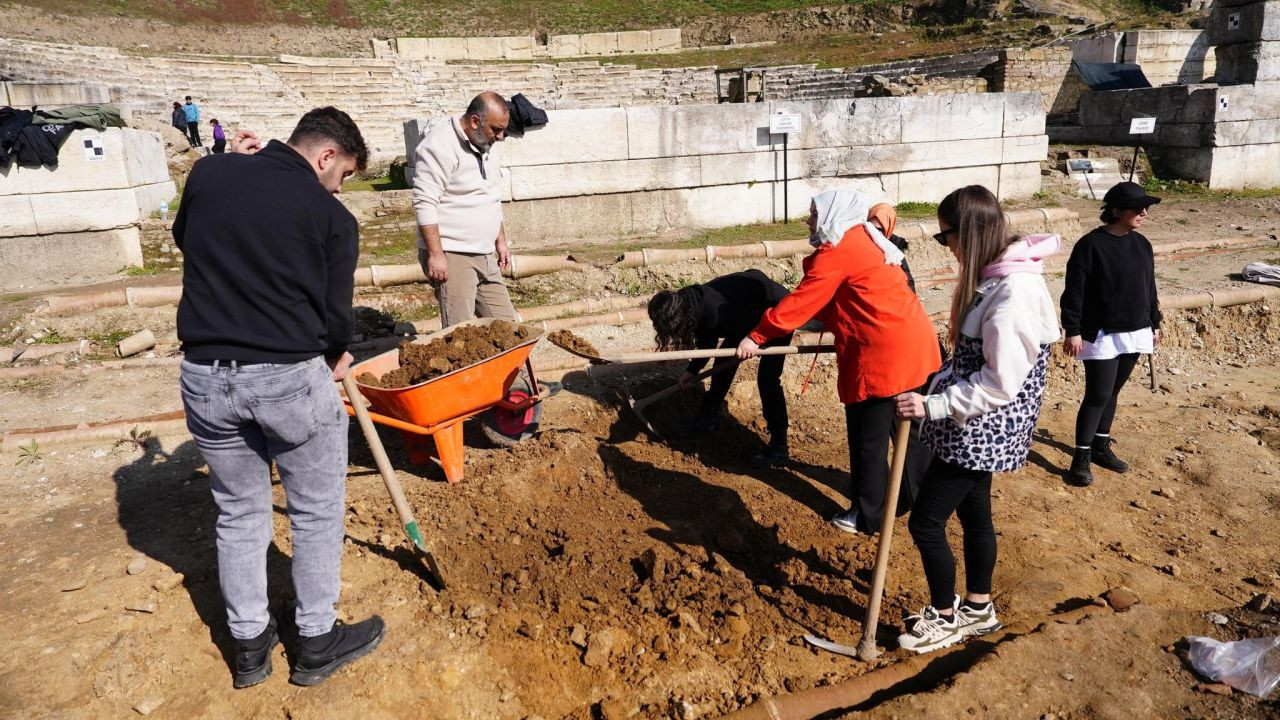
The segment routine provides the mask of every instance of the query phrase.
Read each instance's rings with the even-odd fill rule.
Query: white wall
[[[157,210],[160,202],[174,197],[177,189],[169,178],[162,140],[158,134],[127,128],[109,128],[104,131],[81,129],[73,131],[60,149],[57,166],[20,166],[15,163],[0,171],[0,289],[59,283],[71,278],[82,279],[114,273],[124,266],[142,263],[137,228],[139,221]],[[83,142],[98,139],[103,150],[100,160],[89,160]]]
[[[1004,93],[772,103],[668,106],[551,111],[549,125],[499,145],[506,181],[508,231],[524,240],[550,241],[648,232],[677,227],[721,227],[803,216],[813,194],[835,187],[855,187],[888,201],[936,201],[963,184],[982,183],[1004,198],[1028,196],[1040,189],[1039,163],[1048,153],[1040,93]],[[780,108],[802,115],[802,132],[788,139],[785,169],[789,179],[784,207],[783,136],[768,134],[769,115]],[[406,144],[416,146],[418,121],[406,122]]]

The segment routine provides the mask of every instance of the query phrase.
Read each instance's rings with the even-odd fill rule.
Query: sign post
[[[801,115],[797,113],[790,113],[780,109],[769,118],[769,134],[781,134],[783,138],[783,179],[784,201],[784,224],[789,223],[788,188],[789,177],[788,154],[788,144],[789,134],[801,132]]]
[[[1154,132],[1156,119],[1153,117],[1142,117],[1140,118],[1133,118],[1130,123],[1129,134],[1134,135],[1150,134]],[[1140,144],[1135,139],[1135,149],[1131,165],[1131,169],[1128,180],[1132,182],[1136,166]]]

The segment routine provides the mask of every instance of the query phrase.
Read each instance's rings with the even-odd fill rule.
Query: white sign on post
[[[1156,119],[1153,117],[1145,118],[1133,118],[1130,125],[1129,134],[1148,134],[1154,132]]]
[[[784,134],[799,133],[801,130],[801,115],[798,113],[788,113],[783,111],[779,111],[769,117],[769,130],[770,134]]]

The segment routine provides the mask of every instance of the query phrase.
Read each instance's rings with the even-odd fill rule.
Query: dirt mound
[[[558,330],[548,335],[548,340],[557,346],[574,353],[599,357],[601,353],[593,344],[568,330]]]
[[[386,388],[400,388],[422,383],[455,370],[470,366],[508,350],[527,340],[530,333],[528,328],[498,320],[488,325],[478,326],[464,326],[426,344],[402,343],[399,348],[399,368],[386,373],[379,378],[367,372],[358,376],[357,381],[368,386]]]

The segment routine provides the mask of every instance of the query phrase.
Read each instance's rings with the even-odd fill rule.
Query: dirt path
[[[412,503],[450,573],[452,588],[436,595],[417,576],[371,458],[353,426],[341,615],[350,619],[380,612],[391,627],[382,649],[315,690],[288,685],[286,654],[276,655],[276,677],[253,691],[231,691],[214,549],[214,510],[202,461],[190,442],[170,440],[142,451],[99,445],[41,448],[35,463],[8,452],[0,463],[0,635],[13,641],[0,659],[0,717],[125,717],[139,708],[159,717],[600,718],[712,717],[765,697],[846,680],[870,669],[862,663],[807,649],[799,636],[815,631],[847,643],[858,639],[875,540],[841,534],[825,521],[848,506],[847,451],[830,358],[821,358],[807,394],[797,395],[809,363],[789,360],[784,380],[791,409],[791,466],[762,472],[745,465],[764,432],[749,368],[733,388],[729,417],[712,439],[656,443],[621,406],[619,380],[569,375],[565,392],[549,401],[541,433],[512,450],[489,448],[477,428],[468,428],[466,481],[449,487],[436,467],[410,465],[394,432],[383,435]],[[1170,312],[1155,393],[1140,372],[1124,393],[1116,427],[1119,452],[1135,466],[1124,476],[1103,472],[1089,490],[1062,483],[1083,373],[1055,355],[1044,413],[1028,467],[996,479],[995,517],[1001,540],[995,599],[1010,630],[994,647],[974,643],[961,675],[927,674],[908,694],[884,696],[857,716],[1035,718],[1280,717],[1276,703],[1199,693],[1175,645],[1188,633],[1228,638],[1278,633],[1278,612],[1241,609],[1261,593],[1279,595],[1280,457],[1280,322],[1272,304]],[[129,418],[177,409],[174,368],[78,373],[0,384],[0,421],[5,428]],[[1191,202],[1168,201],[1148,233],[1155,242],[1273,232],[1274,199],[1231,201],[1211,217]],[[702,262],[618,275],[600,271],[530,284],[550,303],[578,296],[701,279],[711,270]],[[899,521],[885,598],[881,645],[892,646],[900,616],[926,603],[926,588],[903,519]],[[1233,286],[1229,276],[1250,259],[1274,260],[1280,251],[1267,249],[1167,259],[1157,267],[1165,292]],[[1061,624],[1052,618],[1118,585],[1133,589],[1144,602],[1130,611]],[[274,608],[290,606],[288,522],[278,511],[269,563]],[[651,341],[647,326],[574,330],[600,349],[645,348]],[[87,332],[129,319],[108,311],[57,320],[67,332]],[[645,412],[656,425],[669,429],[688,412],[690,399],[678,399]],[[661,388],[674,374],[658,371],[629,378],[636,395]],[[171,330],[172,310],[156,308],[128,317]],[[942,310],[948,292],[932,289],[922,295],[930,310]],[[794,264],[769,261],[767,272],[785,279]],[[568,356],[540,343],[543,362]],[[1209,622],[1209,610],[1229,617],[1226,626]],[[893,650],[879,665],[903,659]]]

